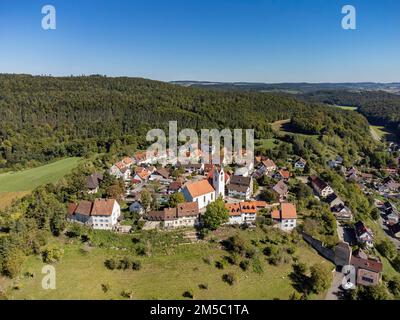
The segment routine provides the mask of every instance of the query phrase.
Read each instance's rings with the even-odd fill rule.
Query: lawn
[[[387,129],[383,126],[377,126],[371,125],[370,128],[374,135],[380,139],[380,140],[390,135],[390,132],[386,130]]]
[[[305,134],[294,131],[294,130],[291,125],[291,120],[289,119],[285,119],[287,120],[283,120],[277,121],[271,124],[272,129],[277,132],[284,134],[290,135],[294,135],[306,138],[318,138],[319,136],[317,135]]]
[[[112,271],[105,269],[104,260],[111,256],[128,255],[128,253],[104,248],[92,248],[83,252],[81,244],[69,244],[65,246],[65,254],[61,262],[55,265],[56,271],[57,290],[42,290],[41,285],[43,264],[39,257],[30,257],[24,264],[24,271],[34,272],[34,277],[23,277],[17,281],[7,280],[10,288],[7,292],[8,299],[123,299],[121,292],[125,290],[132,290],[134,299],[183,299],[182,294],[190,289],[196,299],[287,299],[294,290],[288,277],[292,270],[291,263],[278,266],[272,266],[267,263],[264,257],[260,257],[262,266],[264,270],[261,274],[254,272],[251,268],[247,271],[243,271],[237,266],[228,265],[222,270],[215,268],[215,261],[226,255],[226,251],[222,250],[218,243],[201,242],[203,243],[183,244],[173,247],[167,254],[158,254],[148,257],[135,257],[143,263],[140,271],[129,270],[125,271],[114,270]],[[298,248],[295,255],[308,264],[318,263],[329,264],[303,243]],[[222,275],[228,272],[234,272],[237,282],[231,286],[222,281]],[[103,292],[101,284],[108,284],[110,289],[107,293]],[[208,289],[200,289],[198,284],[206,284]],[[209,258],[211,263],[204,262],[203,258]],[[11,288],[18,284],[18,289]]]
[[[273,139],[261,139],[256,141],[256,147],[261,147],[267,149],[272,149],[278,146],[279,141],[275,139],[271,138]]]
[[[45,165],[36,168],[19,171],[0,174],[0,209],[10,204],[15,199],[24,196],[37,187],[48,183],[52,183],[57,181],[77,166],[81,158],[74,158],[67,158]]]
[[[347,106],[333,106],[339,108],[343,110],[350,111],[357,111],[358,109],[357,107]]]

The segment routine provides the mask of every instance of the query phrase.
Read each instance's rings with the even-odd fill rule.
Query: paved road
[[[340,288],[341,286],[342,281],[343,277],[343,274],[339,272],[335,271],[334,270],[333,280],[330,288],[327,293],[325,297],[325,300],[339,300],[341,295],[343,292],[344,291]]]

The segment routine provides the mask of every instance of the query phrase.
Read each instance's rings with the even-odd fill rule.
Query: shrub
[[[141,262],[139,261],[132,261],[132,269],[136,271],[141,269]]]
[[[110,289],[110,285],[108,284],[101,284],[102,291],[105,293],[107,293]]]
[[[63,256],[64,252],[65,251],[61,248],[60,248],[53,246],[49,246],[43,250],[42,253],[42,258],[43,262],[48,263],[54,263],[60,261]]]
[[[222,261],[216,261],[215,264],[216,268],[221,269],[221,270],[224,269],[224,265]]]
[[[236,281],[235,275],[232,273],[227,273],[222,276],[222,280],[232,286]]]
[[[117,268],[121,270],[126,270],[130,268],[131,266],[131,260],[130,262],[129,258],[125,257],[120,260],[118,265]]]
[[[202,283],[203,284],[199,284],[198,287],[203,290],[207,290],[208,288],[208,284]]]
[[[116,269],[117,265],[117,261],[116,263],[115,259],[111,258],[109,259],[107,259],[104,263],[107,269],[112,270]]]
[[[190,291],[185,291],[182,296],[185,298],[192,299],[194,298],[194,296],[192,292]]]
[[[133,297],[133,291],[131,290],[125,290],[121,292],[121,296],[125,298],[132,299]]]
[[[241,261],[239,265],[240,267],[243,271],[247,271],[249,267],[250,262],[248,261],[250,260],[245,260]]]

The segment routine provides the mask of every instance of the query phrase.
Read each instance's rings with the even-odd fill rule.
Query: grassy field
[[[0,174],[0,209],[7,206],[15,199],[24,196],[37,187],[49,183],[55,182],[68,173],[78,165],[80,158],[67,158],[46,165],[31,169],[21,171],[4,173],[5,174]]]
[[[371,125],[370,127],[372,134],[380,140],[384,138],[385,138],[390,135],[390,132],[386,130],[387,129],[383,126],[375,126]]]
[[[70,244],[65,246],[65,254],[61,262],[55,265],[56,271],[57,290],[42,290],[41,285],[43,264],[39,257],[30,257],[24,265],[24,271],[34,272],[34,277],[24,277],[17,281],[7,280],[10,288],[7,292],[7,298],[12,299],[122,299],[121,292],[125,290],[132,290],[134,299],[183,299],[182,294],[189,289],[196,299],[286,299],[294,292],[289,275],[292,271],[291,263],[278,266],[271,266],[266,262],[265,257],[261,257],[261,263],[264,270],[262,274],[255,273],[251,268],[247,271],[243,271],[237,266],[228,265],[222,270],[216,268],[214,263],[227,253],[216,243],[205,243],[184,244],[174,247],[168,254],[134,258],[142,261],[142,267],[140,271],[127,270],[127,271],[107,270],[104,265],[104,261],[111,256],[117,256],[125,253],[109,249],[99,248],[94,248],[84,252],[81,244]],[[297,250],[295,255],[308,264],[319,263],[330,265],[303,243]],[[222,275],[228,272],[232,272],[236,275],[237,281],[232,287],[222,281]],[[101,284],[108,284],[110,290],[104,294]],[[208,289],[200,289],[198,284],[206,284]],[[211,264],[204,262],[203,258],[211,259]],[[324,298],[320,296],[311,298]],[[14,288],[18,283],[18,289]]]
[[[260,147],[267,149],[272,149],[278,146],[280,144],[277,144],[278,140],[271,138],[273,139],[261,139],[256,141],[256,147],[258,142],[260,144],[259,148]]]
[[[283,134],[293,135],[300,136],[307,138],[318,138],[318,135],[312,135],[299,133],[294,131],[290,124],[291,122],[290,118],[285,120],[283,120],[277,121],[271,124],[271,126],[273,130]]]
[[[358,109],[357,107],[345,106],[333,106],[347,111],[357,111]]]

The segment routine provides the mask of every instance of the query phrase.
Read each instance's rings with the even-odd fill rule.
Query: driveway
[[[333,276],[333,280],[331,286],[328,291],[325,297],[325,300],[340,300],[340,297],[343,293],[343,289],[342,291],[341,287],[343,276],[343,274],[342,273],[335,270]]]

